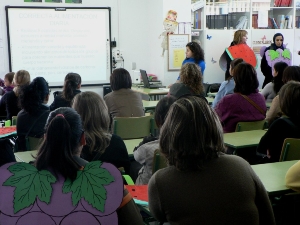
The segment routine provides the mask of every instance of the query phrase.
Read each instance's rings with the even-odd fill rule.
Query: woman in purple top
[[[265,100],[263,96],[258,92],[259,83],[257,79],[257,75],[255,70],[250,64],[246,63],[242,63],[237,66],[233,72],[233,78],[235,82],[234,94],[224,96],[224,97],[217,105],[215,109],[222,123],[224,133],[233,132],[235,131],[236,125],[238,122],[247,121],[257,121],[265,119],[266,107]],[[247,100],[254,102],[255,106]]]

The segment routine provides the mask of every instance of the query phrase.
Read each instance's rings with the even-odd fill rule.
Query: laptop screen
[[[141,70],[140,68],[140,71],[144,85],[145,88],[149,88],[150,86],[150,85],[147,74],[145,70]]]

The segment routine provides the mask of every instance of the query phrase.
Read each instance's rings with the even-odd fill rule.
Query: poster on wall
[[[185,58],[185,55],[186,45],[189,41],[189,35],[187,34],[175,34],[173,35],[168,35],[168,70],[180,70],[182,63]]]

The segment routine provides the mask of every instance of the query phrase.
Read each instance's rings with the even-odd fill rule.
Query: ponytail
[[[73,98],[75,94],[75,91],[81,83],[81,78],[79,74],[75,73],[68,73],[65,78],[64,89],[63,87],[62,97],[68,101],[72,101]]]

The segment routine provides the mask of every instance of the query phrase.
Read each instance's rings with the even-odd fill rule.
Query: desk
[[[153,100],[157,100],[159,96],[166,95],[169,93],[169,89],[167,88],[152,89],[139,87],[132,87],[131,89],[134,91],[138,92],[142,94],[147,95]]]
[[[133,156],[133,153],[134,147],[138,146],[141,141],[142,143],[143,138],[139,138],[141,139],[134,139],[124,140],[124,142],[126,146],[128,153],[129,156]]]
[[[261,138],[266,132],[265,130],[254,130],[250,131],[237,132],[229,133],[225,133],[224,136],[224,141],[225,145],[236,149],[248,147],[252,147],[257,146]]]
[[[207,93],[207,96],[210,97],[215,98],[215,97],[217,93],[218,92],[211,92]]]
[[[295,161],[288,161],[272,163],[256,165],[251,165],[252,168],[258,176],[264,185],[269,195],[280,194],[286,194],[284,193],[292,192],[292,190],[286,187],[285,184],[285,176],[288,169],[297,162],[299,161],[297,160],[293,160]]]
[[[12,126],[8,127],[1,127],[0,130],[0,138],[2,138],[10,136],[16,136],[17,134],[16,130],[16,126]]]
[[[32,157],[35,156],[36,156],[38,151],[39,150],[32,150],[34,151],[30,151],[18,152],[14,153],[15,157],[17,162],[23,162],[30,163],[28,162],[33,161],[36,160]]]
[[[159,101],[150,101],[142,100],[144,109],[145,109],[145,113],[146,112],[149,110],[155,110],[156,106],[158,102]]]
[[[206,97],[206,101],[207,100],[209,105],[213,105],[212,104],[214,100],[214,98],[212,97]]]

